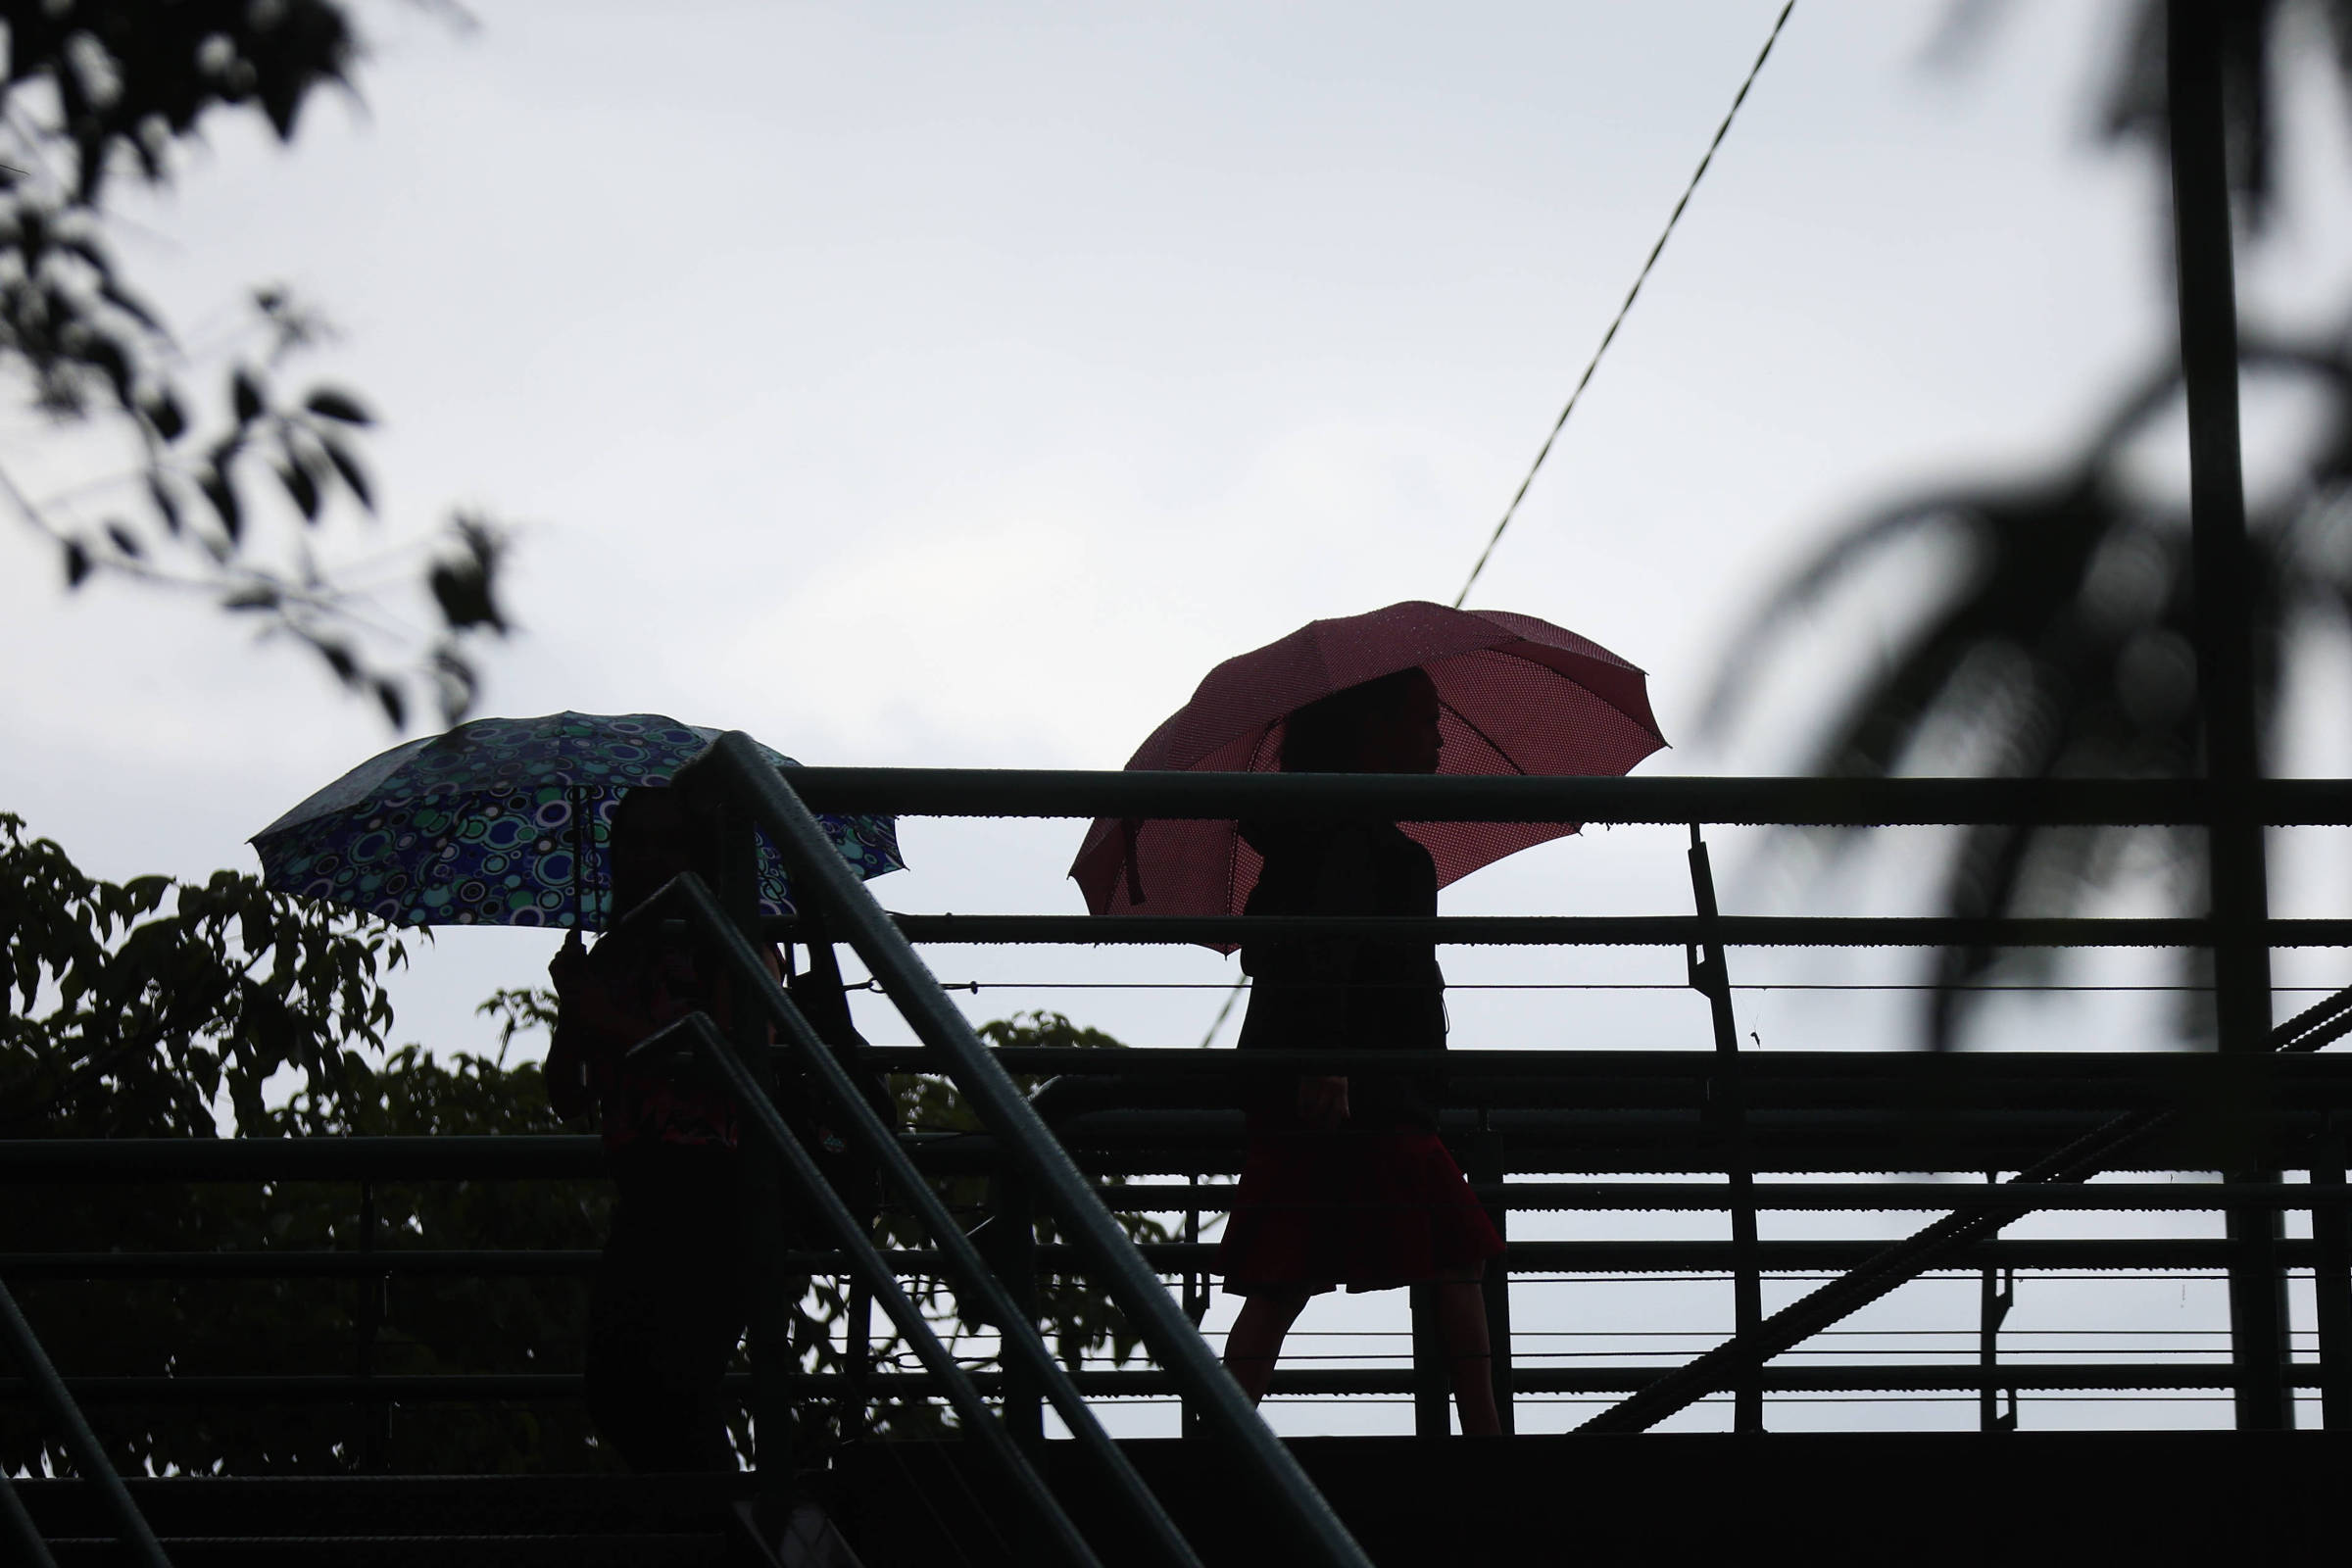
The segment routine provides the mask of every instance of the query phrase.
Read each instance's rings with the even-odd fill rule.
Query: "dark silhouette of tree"
[[[0,498],[56,549],[69,588],[102,573],[164,589],[198,593],[313,650],[346,688],[369,694],[399,728],[420,685],[452,722],[469,707],[477,682],[473,641],[507,629],[497,591],[502,533],[482,516],[458,515],[440,546],[406,550],[442,622],[421,645],[386,625],[367,586],[318,566],[314,542],[342,514],[371,517],[376,504],[362,440],[373,418],[361,399],[333,386],[287,387],[289,367],[322,335],[323,318],[278,286],[251,290],[247,322],[221,365],[201,364],[125,274],[112,242],[108,193],[121,182],[168,186],[179,152],[216,117],[261,115],[281,142],[292,142],[304,108],[325,88],[350,88],[362,51],[350,7],[331,0],[25,0],[0,10],[8,66],[0,87],[0,369],[36,413],[100,451],[62,487],[20,480],[21,464],[0,467]]]
[[[2168,352],[2092,429],[2077,456],[2050,471],[1924,491],[1843,528],[1768,595],[1719,675],[1708,715],[1718,726],[1741,705],[1797,615],[1866,587],[1862,569],[1895,548],[1932,536],[1958,540],[1962,557],[1889,661],[1824,717],[1809,767],[1848,777],[1898,774],[1929,749],[1963,751],[1986,775],[2015,778],[2192,776],[2202,771],[2187,498],[2132,479],[2126,460],[2184,405],[2177,355]],[[2248,525],[2257,562],[2251,609],[2262,733],[2276,739],[2283,678],[2325,628],[2352,617],[2352,541],[2344,530],[2352,487],[2352,329],[2286,339],[2247,331],[2241,349],[2246,375],[2294,384],[2319,412],[2292,483],[2262,485],[2249,498]],[[2110,882],[2135,842],[2153,841],[2180,907],[2201,911],[2207,901],[2200,830],[1978,827],[1965,832],[1938,890],[1943,912],[1964,917],[2076,912]],[[2248,0],[2226,8],[2225,103],[2233,199],[2244,231],[2258,235],[2274,209],[2275,124],[2290,42],[2325,38],[2340,74],[2352,84],[2352,0]],[[2166,157],[2164,0],[2142,0],[2106,97],[2109,138]],[[1954,948],[1936,955],[1926,1037],[1937,1050],[1955,1043],[1970,992],[1997,961],[2036,979],[2055,961],[2050,955]],[[2197,1001],[2183,1019],[2184,1033],[2210,1033],[2209,1007]],[[1956,12],[1958,25],[1982,26],[1988,7]],[[2210,959],[2191,959],[2191,978],[2203,977]]]

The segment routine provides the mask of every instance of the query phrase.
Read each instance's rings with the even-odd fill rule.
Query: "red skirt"
[[[1503,1243],[1438,1136],[1426,1132],[1251,1132],[1235,1202],[1219,1248],[1226,1292],[1243,1296],[1315,1294],[1345,1286],[1351,1291],[1373,1291],[1462,1276],[1503,1250]]]

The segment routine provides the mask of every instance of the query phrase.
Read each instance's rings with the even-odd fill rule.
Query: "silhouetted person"
[[[1227,1341],[1225,1363],[1253,1401],[1263,1396],[1287,1333],[1311,1296],[1344,1286],[1354,1292],[1432,1283],[1463,1433],[1497,1433],[1480,1274],[1503,1245],[1437,1134],[1434,1086],[1413,1076],[1357,1074],[1252,1079],[1246,1162],[1219,1254],[1228,1292],[1248,1298]],[[1238,1048],[1247,1051],[1441,1051],[1445,1045],[1444,980],[1431,943],[1319,937],[1245,944],[1242,960],[1254,985]],[[1391,823],[1246,822],[1241,834],[1265,859],[1245,912],[1250,915],[1435,915],[1437,879],[1429,852]],[[1283,771],[1435,773],[1440,761],[1439,699],[1429,676],[1416,667],[1337,693],[1291,714],[1282,750]]]
[[[600,1436],[638,1471],[733,1470],[738,1464],[727,1438],[723,1379],[747,1322],[749,1277],[739,1220],[737,1165],[738,1107],[717,1090],[672,1076],[662,1064],[623,1065],[626,1050],[656,1030],[700,1008],[724,1021],[726,1002],[688,944],[646,930],[606,936],[590,951],[573,935],[549,967],[560,999],[559,1023],[546,1067],[552,1102],[566,1117],[596,1108],[617,1192],[611,1232],[594,1282],[586,1367],[587,1402]],[[694,830],[671,790],[642,786],[624,794],[612,822],[612,909],[625,914],[693,863]]]

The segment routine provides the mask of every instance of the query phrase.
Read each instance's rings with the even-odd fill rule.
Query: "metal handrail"
[[[731,730],[680,771],[673,787],[691,791],[710,783],[743,807],[775,845],[804,899],[824,910],[877,977],[893,990],[893,1002],[925,1046],[936,1050],[972,1109],[995,1131],[1072,1241],[1092,1253],[1099,1276],[1160,1364],[1174,1374],[1200,1413],[1206,1430],[1223,1443],[1247,1481],[1254,1485],[1279,1530],[1313,1560],[1355,1568],[1369,1568],[1368,1560],[1293,1456],[1276,1439],[1060,1146],[957,1010],[947,1003],[935,977],[850,870],[809,810],[747,734]]]
[[[5,1284],[0,1282],[0,1341],[61,1433],[68,1451],[82,1479],[97,1488],[116,1523],[120,1539],[137,1560],[153,1568],[170,1568],[171,1561]],[[8,1504],[13,1518],[21,1513],[21,1504],[10,1488]]]
[[[790,997],[774,983],[760,958],[700,879],[688,873],[659,895],[647,917],[658,918],[669,905],[683,905],[691,923],[751,989],[800,1065],[820,1081],[845,1127],[910,1206],[938,1249],[962,1298],[997,1325],[1014,1359],[1041,1380],[1045,1393],[1164,1555],[1183,1564],[1196,1559],[1149,1489],[1105,1434],[1037,1332],[916,1168],[892,1128],[885,1124]],[[725,1061],[730,1083],[755,1083],[730,1047]],[[774,1105],[761,1091],[757,1098],[771,1113]],[[862,1253],[873,1253],[870,1241],[862,1242]]]
[[[55,1559],[17,1492],[13,1480],[4,1468],[0,1468],[0,1543],[10,1546],[11,1560],[31,1568],[56,1568]]]
[[[0,1265],[23,1280],[343,1279],[358,1277],[438,1278],[593,1273],[601,1253],[495,1250],[409,1254],[394,1250],[288,1250],[245,1252],[75,1252],[0,1254]],[[2050,1237],[1981,1240],[1956,1254],[1950,1269],[1988,1264],[2020,1268],[2091,1270],[2221,1267],[2230,1245],[2216,1237]],[[1729,1240],[1586,1240],[1511,1241],[1497,1265],[1514,1272],[1650,1273],[1707,1272],[1722,1268],[1734,1254]],[[2180,1203],[2070,1203],[2037,1197],[2005,1199],[1994,1186],[1989,1199],[1913,1197],[1882,1204],[1855,1195],[1849,1201],[1783,1204],[1760,1196],[1758,1209],[1851,1212],[2001,1209],[2199,1212],[2241,1206],[2299,1212],[2352,1210],[2343,1191],[2289,1187],[2266,1200],[2232,1197]],[[1883,1239],[1774,1239],[1757,1244],[1766,1273],[1851,1267],[1887,1244]],[[1213,1270],[1219,1248],[1215,1242],[1137,1243],[1142,1259],[1163,1274]],[[1729,1200],[1514,1203],[1511,1211],[1723,1212]],[[876,1254],[903,1275],[957,1280],[964,1265],[932,1249],[877,1249]],[[780,1260],[794,1272],[847,1274],[850,1254],[834,1247],[785,1250]],[[1039,1244],[1035,1250],[1040,1273],[1084,1276],[1097,1272],[1088,1253],[1064,1244]],[[2316,1254],[2310,1239],[2282,1239],[2281,1257],[2305,1267]],[[1144,1212],[1148,1206],[1106,1202],[1114,1212]],[[1217,1212],[1227,1204],[1202,1202],[1199,1211]]]
[[[811,810],[854,810],[914,815],[1202,819],[1355,815],[1383,820],[1823,826],[1949,825],[2204,826],[2213,820],[2214,806],[2204,780],[1642,776],[1632,778],[838,767],[796,767],[792,790]],[[2252,787],[2248,804],[2267,826],[2352,824],[2352,780],[2271,778]]]
[[[114,1375],[71,1380],[79,1396],[93,1403],[174,1405],[339,1405],[386,1397],[401,1403],[560,1400],[581,1398],[585,1382],[579,1373],[499,1374],[422,1374],[368,1378],[345,1374]],[[1938,1348],[1950,1361],[1792,1366],[1778,1362],[1760,1372],[1771,1393],[1818,1393],[1886,1390],[1975,1391],[1989,1381],[2006,1388],[2022,1372],[2020,1386],[2053,1392],[2077,1389],[2198,1390],[2229,1386],[2228,1363],[2220,1360],[2005,1362],[1988,1375],[1969,1348]],[[1661,1370],[1654,1363],[1513,1367],[1512,1388],[1520,1394],[1631,1393],[1655,1380]],[[1392,1366],[1278,1368],[1269,1389],[1277,1396],[1406,1393],[1411,1373]],[[928,1371],[870,1371],[862,1382],[878,1399],[919,1399],[946,1396],[957,1382],[985,1396],[1001,1394],[1007,1380],[1001,1370],[959,1368],[955,1384]],[[1179,1395],[1178,1384],[1157,1368],[1085,1368],[1064,1373],[1089,1397],[1147,1398]],[[846,1373],[804,1373],[795,1382],[811,1398],[837,1398],[859,1386]],[[2320,1364],[2299,1361],[2290,1370],[2291,1387],[2322,1388],[2327,1374]],[[0,1379],[0,1401],[23,1396],[17,1380]],[[730,1382],[731,1392],[748,1395],[750,1380],[747,1373]],[[2227,1354],[2219,1346],[2196,1348],[2199,1355]]]
[[[1456,946],[1688,947],[1705,935],[1699,917],[1687,915],[1485,915],[1408,916],[1316,915],[941,914],[886,912],[882,918],[904,941],[928,945],[1178,946],[1237,947],[1245,942],[1318,936]],[[2190,949],[2214,944],[2214,922],[2190,917],[1724,916],[1713,925],[1725,947],[1940,948],[1951,947]],[[2276,948],[2352,947],[2352,918],[2274,918],[2261,923],[2260,935]],[[776,941],[802,937],[806,923],[793,917],[776,917],[763,927]]]
[[[781,1160],[799,1185],[802,1200],[811,1205],[845,1250],[848,1265],[905,1336],[926,1370],[937,1380],[969,1434],[999,1465],[1064,1561],[1097,1566],[1101,1561],[992,1411],[987,1408],[968,1374],[939,1340],[922,1311],[906,1296],[891,1265],[878,1255],[865,1229],[823,1176],[814,1159],[785,1122],[773,1101],[705,1012],[697,1012],[641,1042],[629,1054],[632,1058],[659,1057],[681,1036],[691,1043],[699,1062],[724,1085],[752,1129]],[[1174,1560],[1198,1566],[1179,1539]]]

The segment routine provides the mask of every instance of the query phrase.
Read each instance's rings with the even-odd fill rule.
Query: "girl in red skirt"
[[[1248,1298],[1227,1341],[1225,1364],[1253,1401],[1262,1397],[1288,1331],[1311,1296],[1344,1286],[1354,1292],[1432,1283],[1463,1433],[1498,1432],[1480,1275],[1503,1245],[1436,1133],[1436,1085],[1415,1076],[1259,1076],[1250,1084],[1248,1152],[1219,1255],[1228,1293]],[[1313,938],[1247,944],[1242,962],[1254,981],[1240,1050],[1435,1051],[1445,1048],[1444,982],[1432,944]],[[1435,915],[1437,876],[1428,852],[1391,823],[1245,823],[1242,835],[1265,858],[1247,914]],[[1435,773],[1442,745],[1438,692],[1423,670],[1412,668],[1328,696],[1290,715],[1282,752],[1284,771]]]

